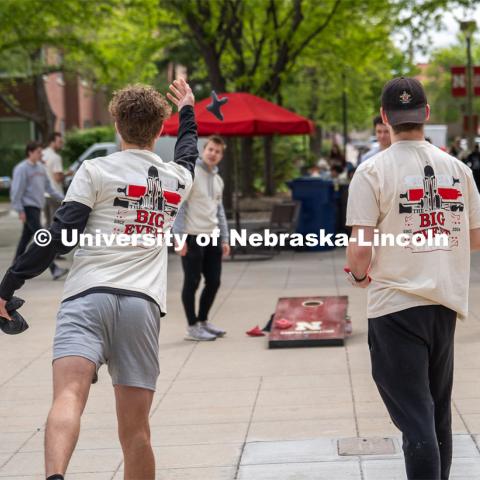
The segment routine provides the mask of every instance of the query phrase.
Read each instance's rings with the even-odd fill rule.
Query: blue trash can
[[[336,194],[332,181],[308,177],[300,177],[287,183],[292,192],[292,198],[301,203],[300,212],[296,232],[304,235],[311,233],[316,234],[318,237],[320,229],[325,230],[326,234],[331,233],[335,234],[337,221]],[[317,250],[333,248],[328,246],[323,247],[310,247]]]

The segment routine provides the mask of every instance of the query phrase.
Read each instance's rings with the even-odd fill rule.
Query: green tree
[[[373,0],[366,2],[360,0],[315,2],[304,0],[279,1],[275,0],[221,0],[214,2],[199,2],[192,0],[163,0],[162,5],[176,14],[175,28],[199,50],[191,59],[203,58],[206,71],[196,70],[199,74],[204,73],[212,87],[219,91],[233,90],[250,92],[285,105],[318,121],[318,128],[337,123],[340,117],[338,101],[344,89],[354,92],[355,103],[364,107],[372,95],[371,87],[375,79],[387,77],[391,61],[398,53],[389,54],[386,50],[391,47],[390,34],[398,6],[392,2]],[[254,183],[252,174],[253,170],[252,139],[244,139],[242,152],[243,191],[250,194]],[[275,190],[270,138],[265,140],[265,192],[270,195]],[[352,116],[357,121],[361,110],[360,106],[352,110]],[[369,81],[362,80],[361,75],[368,75]],[[339,79],[344,77],[346,81],[344,87]],[[173,26],[166,23],[163,28]],[[187,60],[189,69],[192,62]]]
[[[65,66],[60,54],[54,63],[46,54],[45,47],[55,47],[60,52],[75,48],[93,52],[90,42],[83,37],[85,26],[93,26],[93,19],[101,17],[104,13],[104,7],[93,2],[63,2],[56,0],[47,2],[39,0],[3,0],[0,11],[0,28],[2,32],[0,43],[0,63],[3,73],[0,83],[0,102],[9,109],[17,114],[34,122],[43,138],[54,129],[55,117],[49,103],[43,76],[55,72],[62,71]],[[37,107],[36,111],[28,112],[21,109],[9,92],[17,83],[29,83],[33,87]]]
[[[80,75],[98,86],[105,86],[110,90],[128,82],[153,80],[157,72],[155,61],[161,54],[162,42],[169,40],[158,35],[158,24],[165,12],[158,8],[157,0],[103,0],[95,1],[73,0],[2,0],[0,11],[0,29],[2,33],[0,41],[0,66],[2,73],[0,80],[0,102],[16,114],[34,122],[43,139],[54,129],[55,115],[50,106],[43,77],[49,73],[60,72],[66,75]],[[14,87],[20,83],[33,85],[36,102],[36,111],[25,111],[19,106],[11,92]]]
[[[451,93],[451,67],[466,65],[465,41],[459,36],[459,42],[451,47],[442,48],[438,49],[432,53],[427,72],[427,77],[426,86],[427,97],[432,108],[432,114],[431,119],[432,123],[450,124],[460,122],[464,113],[466,98],[453,97]],[[480,43],[474,41],[472,51],[473,63],[476,65],[480,64]],[[480,112],[480,99],[476,98],[474,104],[474,112]]]
[[[400,51],[393,46],[390,33],[394,25],[391,19],[391,10],[382,2],[361,2],[357,7],[341,13],[336,20],[336,34],[330,38],[328,44],[314,43],[307,49],[286,82],[285,93],[285,104],[314,120],[318,129],[312,137],[312,149],[317,157],[322,149],[322,134],[324,130],[341,129],[343,119],[342,104],[342,95],[346,94],[348,105],[348,122],[350,126],[361,129],[371,125],[371,118],[378,112],[381,89],[386,80],[399,73],[408,74],[412,68]]]

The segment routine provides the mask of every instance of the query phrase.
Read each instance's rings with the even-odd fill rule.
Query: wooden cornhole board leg
[[[279,298],[276,308],[269,337],[269,348],[309,347],[318,346],[340,346],[344,345],[348,303],[348,296],[321,296],[317,297],[287,297]],[[279,328],[275,321],[284,319],[294,323],[291,327],[284,329]]]

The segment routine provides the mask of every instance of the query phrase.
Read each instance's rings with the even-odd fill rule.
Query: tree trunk
[[[208,49],[204,54],[204,59],[207,65],[208,76],[212,86],[212,89],[219,93],[226,92],[226,81],[224,77],[221,72],[220,59],[216,52],[212,51],[214,49]]]
[[[44,74],[37,74],[33,76],[33,85],[37,111],[40,117],[40,121],[36,123],[39,130],[41,141],[46,142],[49,135],[55,131],[56,116],[51,107],[45,85]],[[33,64],[41,62],[41,48],[31,55]]]
[[[46,142],[49,135],[55,131],[56,116],[51,108],[48,98],[45,86],[45,82],[42,75],[36,75],[34,78],[34,90],[37,108],[41,118],[40,122],[37,123],[37,127],[39,131],[41,141]]]
[[[264,145],[265,167],[264,174],[265,188],[264,192],[266,196],[271,196],[275,195],[274,169],[273,154],[273,136],[264,136]]]
[[[319,74],[316,68],[306,68],[306,74],[309,81],[310,89],[310,98],[308,115],[311,120],[316,119],[317,117],[319,105],[319,93],[320,89],[319,78]],[[311,141],[310,146],[312,153],[314,153],[317,158],[321,156],[322,138],[322,127],[314,123],[314,131],[311,136]]]
[[[312,134],[310,138],[310,147],[311,151],[315,156],[318,160],[322,153],[323,131],[322,127],[315,124],[314,128],[314,132]]]
[[[242,181],[242,191],[245,196],[249,197],[253,196],[255,191],[254,186],[254,172],[253,149],[253,137],[243,137],[242,140],[241,161]]]

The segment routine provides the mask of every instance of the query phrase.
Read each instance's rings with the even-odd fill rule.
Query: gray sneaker
[[[214,335],[217,337],[223,337],[226,333],[227,332],[215,326],[211,323],[207,321],[205,322],[199,322],[202,328],[210,334]]]
[[[68,273],[68,269],[61,268],[57,266],[53,271],[52,274],[53,280],[57,280],[59,279]]]
[[[207,331],[198,324],[193,326],[188,327],[186,337],[185,335],[185,340],[200,341],[214,341],[217,337]]]

